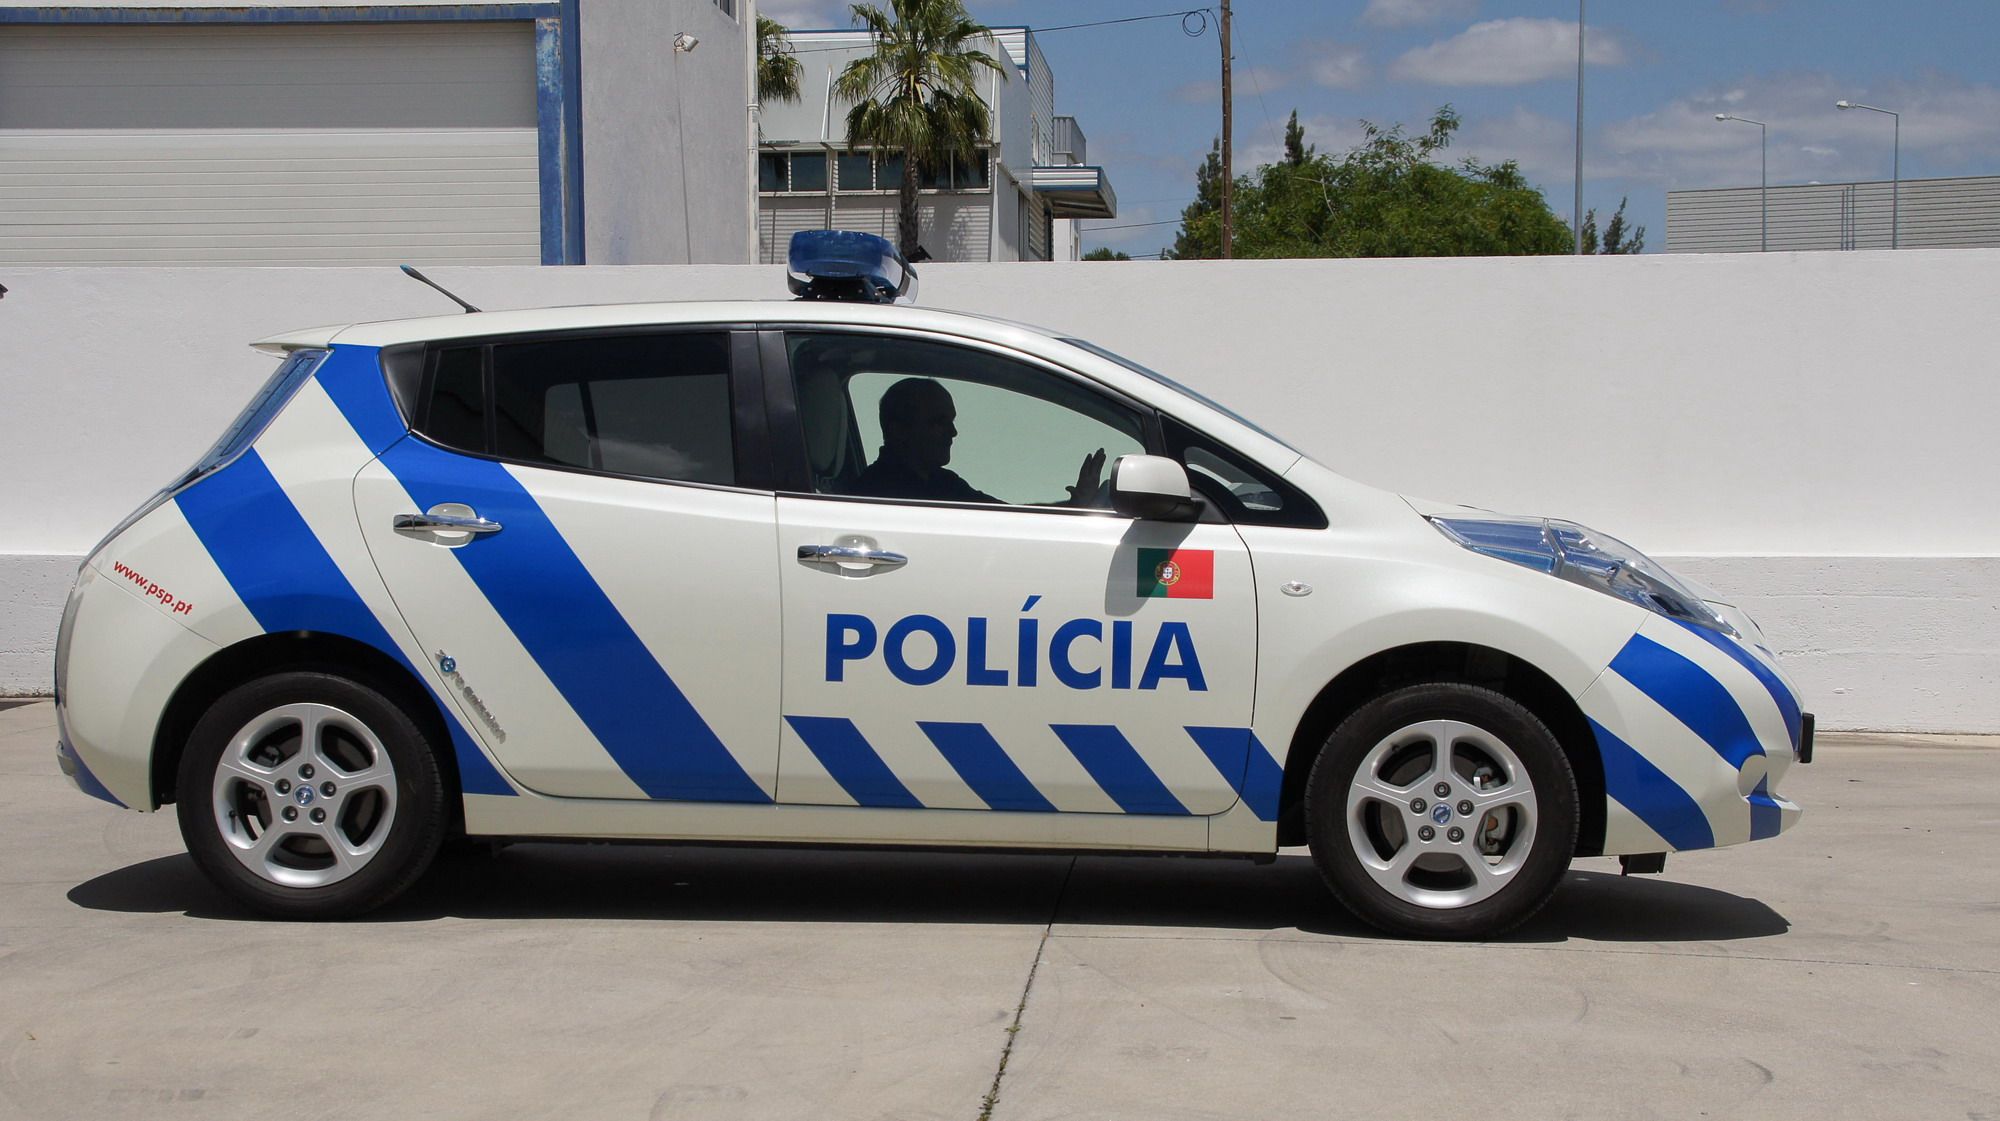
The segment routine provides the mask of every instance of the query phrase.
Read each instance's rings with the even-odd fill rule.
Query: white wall
[[[1993,453],[2000,392],[1986,326],[2000,300],[2000,249],[1639,258],[935,265],[922,269],[922,302],[1061,327],[1152,365],[1246,412],[1335,468],[1376,486],[1510,511],[1570,516],[1617,535],[1740,597],[1785,654],[1826,727],[2000,732],[2000,456]],[[69,562],[152,489],[199,454],[272,366],[242,343],[304,324],[448,312],[443,298],[387,269],[15,269],[0,313],[0,657],[0,692],[46,690],[49,648]],[[494,308],[631,299],[783,295],[781,271],[768,265],[610,268],[438,268],[433,274],[475,303]]]

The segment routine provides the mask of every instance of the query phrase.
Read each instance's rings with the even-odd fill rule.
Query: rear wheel
[[[1551,897],[1575,848],[1578,815],[1575,780],[1566,756],[1552,734],[1528,709],[1498,692],[1452,682],[1399,688],[1362,707],[1337,727],[1309,776],[1306,805],[1310,844],[1317,865],[1336,897],[1359,917],[1391,933],[1423,937],[1474,938],[1498,934],[1527,919]]]
[[[183,757],[179,774],[178,818],[190,854],[208,877],[236,899],[265,913],[287,918],[335,918],[356,915],[380,906],[405,890],[428,866],[438,849],[445,821],[443,784],[434,754],[417,724],[379,692],[361,683],[325,673],[291,672],[260,679],[228,693],[196,724]]]

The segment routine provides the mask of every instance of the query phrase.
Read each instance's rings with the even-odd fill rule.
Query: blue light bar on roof
[[[789,248],[788,283],[791,291],[801,299],[891,303],[915,303],[916,273],[891,242],[873,234],[837,230],[809,230],[794,233]]]

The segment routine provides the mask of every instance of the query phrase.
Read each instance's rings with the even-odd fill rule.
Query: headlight
[[[1660,565],[1623,542],[1572,522],[1512,516],[1430,517],[1430,522],[1451,540],[1473,551],[1540,571],[1621,598],[1653,612],[1733,635],[1736,631],[1700,598]]]

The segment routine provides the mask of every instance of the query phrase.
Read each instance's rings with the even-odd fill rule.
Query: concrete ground
[[[184,855],[172,816],[125,813],[78,795],[57,772],[48,704],[0,710],[0,1118],[541,1118],[947,1119],[1424,1117],[1473,1118],[1996,1118],[2000,1106],[2000,740],[1824,737],[1819,761],[1786,782],[1808,812],[1798,829],[1772,842],[1671,858],[1666,877],[1619,879],[1610,861],[1583,861],[1533,924],[1497,944],[1435,945],[1382,939],[1330,905],[1303,853],[1264,867],[1233,861],[876,854],[538,845],[446,860],[407,900],[369,921],[314,926],[252,920],[206,885]]]

